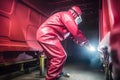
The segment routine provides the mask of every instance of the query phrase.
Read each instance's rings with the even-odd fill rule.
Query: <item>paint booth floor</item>
[[[72,64],[68,64],[66,65],[65,65],[63,70],[64,72],[68,72],[70,75],[70,77],[69,78],[65,77],[64,77],[59,80],[105,80],[104,77],[105,79],[104,72],[96,69],[91,69],[89,68],[88,70],[87,66],[77,65],[79,64],[70,65]],[[39,70],[35,70],[37,71],[30,72],[29,74],[25,74],[20,76],[13,79],[11,80],[45,80],[45,78],[41,78],[39,75]]]

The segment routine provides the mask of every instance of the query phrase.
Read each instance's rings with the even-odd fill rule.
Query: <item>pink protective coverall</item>
[[[61,72],[63,68],[64,62],[65,64],[66,58],[67,56],[65,51],[62,46],[60,41],[64,40],[69,36],[71,36],[74,41],[80,45],[84,42],[87,42],[87,40],[84,36],[80,30],[78,30],[78,26],[75,22],[75,20],[71,13],[68,11],[62,11],[64,12],[60,12],[56,13],[47,19],[39,28],[37,32],[37,39],[41,46],[42,46],[47,57],[47,71],[46,80],[56,80],[56,79]]]

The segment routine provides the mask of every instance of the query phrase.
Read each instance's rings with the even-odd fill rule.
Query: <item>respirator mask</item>
[[[71,9],[75,14],[77,17],[75,18],[75,22],[77,25],[81,23],[82,21],[81,15],[80,15],[73,9]]]
[[[76,17],[75,22],[77,25],[81,23],[82,21],[82,19],[80,15]]]

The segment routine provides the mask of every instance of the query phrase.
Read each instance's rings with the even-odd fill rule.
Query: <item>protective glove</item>
[[[84,47],[89,50],[91,51],[95,51],[95,48],[88,42],[84,44]]]

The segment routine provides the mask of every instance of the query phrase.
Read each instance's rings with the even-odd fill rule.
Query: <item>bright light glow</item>
[[[91,46],[90,46],[86,48],[90,51],[96,51],[95,47]]]
[[[92,51],[96,51],[96,49],[92,46],[90,46],[89,50]]]

